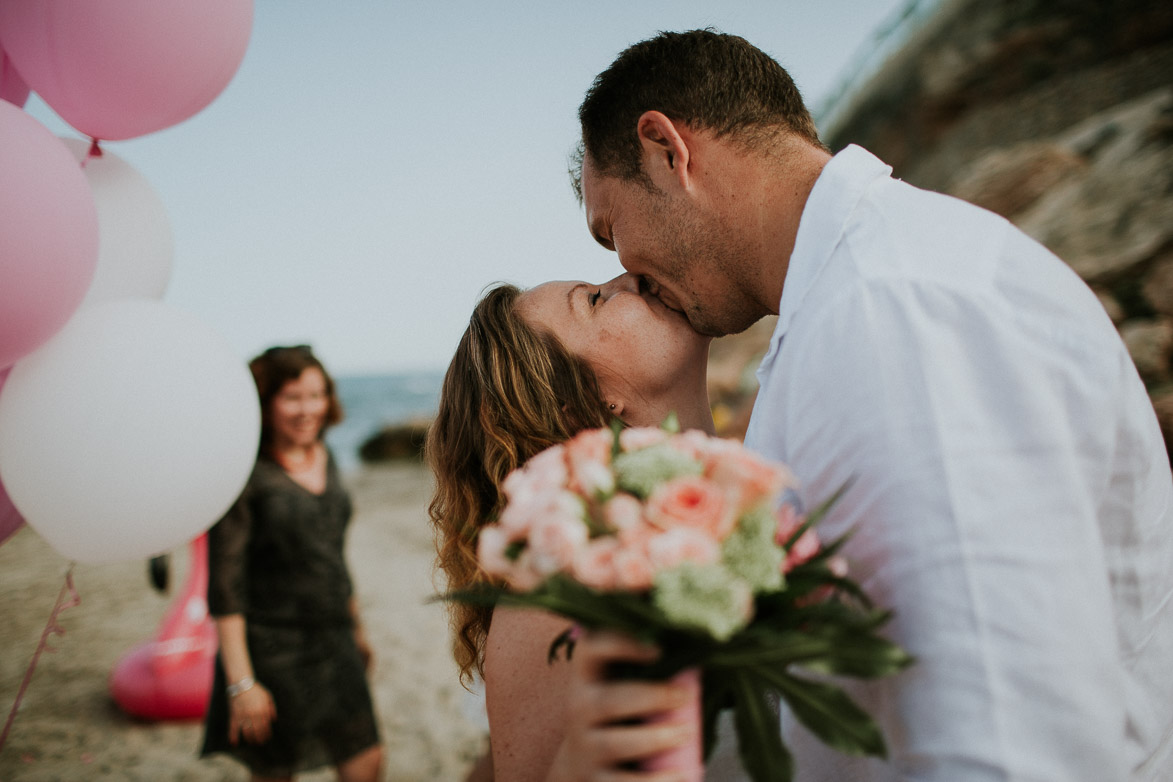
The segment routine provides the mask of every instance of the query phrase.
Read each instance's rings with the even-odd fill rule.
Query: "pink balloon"
[[[64,325],[84,298],[94,275],[98,250],[98,223],[95,203],[82,170],[65,145],[36,120],[12,104],[0,100],[0,292],[0,367],[6,367],[40,346]],[[0,3],[2,9],[12,4]]]
[[[172,126],[199,112],[222,92],[241,64],[252,28],[253,0],[86,0],[22,0],[18,2],[0,2],[0,41],[28,85],[69,124],[90,137],[111,140],[131,138]]]
[[[24,520],[11,501],[3,485],[2,476],[0,476],[0,546],[25,524]],[[3,386],[9,372],[8,368],[0,369],[0,392],[2,392]]]
[[[7,101],[19,107],[23,107],[31,91],[16,71],[14,66],[6,54],[0,49],[0,99]]]

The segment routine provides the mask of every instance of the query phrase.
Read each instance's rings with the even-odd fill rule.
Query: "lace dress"
[[[213,617],[240,613],[245,616],[247,644],[256,679],[272,692],[277,714],[271,739],[261,746],[242,742],[233,748],[228,741],[228,702],[224,669],[217,657],[214,688],[205,721],[205,736],[201,756],[222,752],[232,754],[259,776],[285,776],[325,765],[337,765],[380,741],[362,659],[355,643],[349,605],[353,587],[343,556],[344,535],[351,516],[352,505],[330,454],[325,491],[318,495],[297,484],[271,459],[260,457],[240,498],[209,533],[209,609]]]

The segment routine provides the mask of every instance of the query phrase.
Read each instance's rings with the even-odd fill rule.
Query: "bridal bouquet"
[[[499,585],[449,596],[455,599],[538,607],[564,615],[586,628],[615,630],[657,644],[663,652],[657,663],[621,675],[667,677],[692,666],[701,668],[704,756],[713,748],[718,713],[733,708],[743,766],[756,782],[792,778],[793,760],[783,743],[772,699],[780,697],[802,723],[828,745],[848,753],[885,756],[885,744],[876,724],[835,685],[803,673],[875,677],[892,674],[912,662],[908,655],[876,633],[889,615],[872,607],[835,554],[843,540],[823,545],[813,526],[835,497],[804,518],[779,499],[795,482],[786,467],[756,457],[737,441],[651,428],[585,430],[571,440],[541,452],[508,476],[502,488],[508,500],[497,521],[479,531],[478,562]],[[554,638],[549,655],[573,648],[573,631]]]

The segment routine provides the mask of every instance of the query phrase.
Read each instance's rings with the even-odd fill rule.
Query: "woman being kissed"
[[[464,589],[487,580],[476,559],[476,531],[496,517],[504,505],[504,477],[535,454],[586,429],[604,427],[615,417],[628,426],[657,426],[674,412],[682,428],[714,432],[706,385],[709,338],[695,333],[684,316],[642,289],[637,278],[625,274],[602,285],[553,281],[525,291],[506,284],[491,288],[478,303],[444,380],[438,414],[431,428],[426,451],[437,482],[429,512],[438,534],[439,563],[450,590]],[[644,718],[681,706],[690,693],[672,682],[608,682],[604,670],[614,661],[651,661],[659,652],[616,635],[589,633],[579,641],[571,662],[546,660],[551,641],[568,627],[567,619],[539,611],[506,607],[491,609],[451,604],[455,655],[464,681],[483,677],[489,721],[493,776],[496,780],[671,780],[672,773],[632,770],[640,761],[694,739],[695,727],[644,722]]]

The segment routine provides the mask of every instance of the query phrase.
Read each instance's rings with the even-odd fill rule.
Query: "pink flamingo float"
[[[208,575],[206,533],[191,541],[189,572],[180,594],[165,616],[155,637],[131,649],[113,668],[109,681],[111,695],[123,711],[135,717],[155,721],[201,719],[205,714],[213,682],[213,665],[218,643],[215,625],[208,613],[206,598]]]

